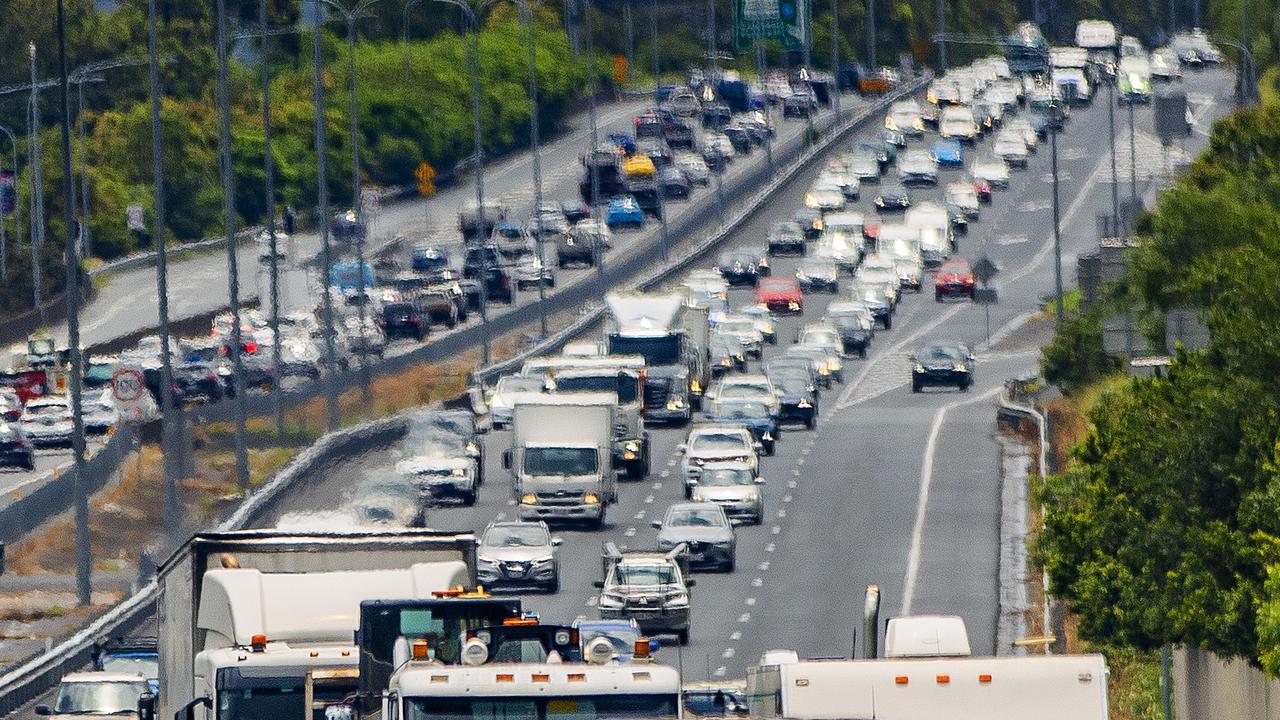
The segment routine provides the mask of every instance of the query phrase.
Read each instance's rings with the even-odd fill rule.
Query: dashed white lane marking
[[[660,477],[664,478],[669,477],[671,473],[670,470],[662,470],[660,473]]]
[[[724,666],[718,666],[713,673],[713,677],[724,677],[727,673],[727,668]]]
[[[784,518],[788,515],[787,514],[785,509],[779,509],[777,512],[777,517],[780,518]]]
[[[655,482],[652,486],[654,490],[661,490],[662,488],[662,483],[660,482]]]
[[[644,500],[643,502],[646,504],[652,504],[655,498],[655,496],[651,495],[647,495]]]
[[[995,238],[996,244],[1003,246],[1022,244],[1030,242],[1030,237],[1023,235],[1001,235]]]
[[[516,505],[516,501],[513,499],[509,499],[508,498],[507,503],[508,506],[512,506]]]
[[[635,514],[633,519],[638,520],[643,520],[646,515],[645,511],[641,510],[641,511]]]
[[[751,612],[744,612],[738,617],[737,622],[743,624],[750,623],[751,619]]]
[[[726,648],[722,654],[722,658],[726,659],[730,659],[734,657],[736,653],[734,648]]]
[[[916,512],[904,582],[903,599],[900,606],[902,615],[910,615],[916,582],[918,576],[922,547],[922,541],[937,444],[946,415],[949,410],[962,406],[986,401],[998,394],[1003,388],[997,386],[975,397],[950,403],[939,408],[935,413],[926,444],[922,462]]]
[[[816,441],[816,439],[811,437],[808,441],[807,440],[806,446],[811,448],[815,445]]]
[[[501,521],[506,518],[506,513],[504,512],[499,512],[495,517],[496,522],[497,521]]]
[[[752,587],[762,587],[763,583],[763,579],[760,577],[755,577],[751,582]]]
[[[771,529],[771,534],[775,535],[780,534],[781,530],[780,526],[774,525]]]
[[[770,565],[770,561],[764,561],[758,564],[757,569],[762,572],[768,571]]]
[[[792,470],[793,477],[794,476],[799,477],[801,473],[800,474],[800,469],[796,468]]]
[[[792,480],[787,483],[788,489],[793,489],[797,488],[798,484],[796,481]],[[794,473],[798,476],[799,474],[798,472]]]
[[[667,466],[670,467],[674,467],[677,462],[677,458],[673,457],[668,460]]]
[[[756,603],[756,598],[752,597],[749,597],[744,600],[744,604],[748,606],[754,606]]]
[[[812,446],[808,446],[804,448],[802,448],[801,453],[802,455],[806,456],[810,454],[812,450]]]
[[[796,465],[798,466],[802,466],[804,465],[806,460],[804,457],[801,457],[796,459]]]
[[[628,527],[624,533],[624,537],[634,537],[636,534],[636,527]]]
[[[593,607],[597,605],[598,601],[598,596],[593,595],[587,599],[585,604],[589,607]]]
[[[786,503],[790,503],[793,499],[792,495],[788,494],[783,497],[783,502]]]
[[[766,545],[765,551],[771,553],[775,551],[776,549],[776,545],[772,542]]]
[[[735,642],[740,640],[743,634],[739,631],[734,631],[730,636],[730,640]]]

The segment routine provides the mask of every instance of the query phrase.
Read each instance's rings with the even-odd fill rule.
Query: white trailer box
[[[964,720],[1107,720],[1107,668],[1102,655],[1078,655],[897,660],[819,660],[752,669],[748,691],[754,717],[783,717],[793,720],[917,720],[928,718]]]
[[[1115,26],[1111,22],[1099,20],[1090,20],[1086,19],[1078,21],[1075,36],[1075,45],[1090,50],[1116,49],[1118,45],[1118,36]]]
[[[365,531],[345,533],[307,533],[270,529],[198,534],[191,539],[160,567],[158,575],[157,627],[160,661],[159,717],[169,718],[196,699],[206,696],[214,708],[219,708],[220,668],[232,669],[238,677],[269,676],[275,691],[293,692],[281,683],[295,681],[300,694],[308,671],[355,667],[354,632],[359,622],[359,603],[364,600],[423,596],[459,585],[475,585],[475,538],[472,534],[443,533],[427,530]],[[212,711],[197,709],[196,718],[213,717]],[[234,712],[219,710],[218,717],[240,717]]]

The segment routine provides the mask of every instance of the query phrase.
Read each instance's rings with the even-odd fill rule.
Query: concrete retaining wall
[[[1280,681],[1266,678],[1261,671],[1240,660],[1224,661],[1213,653],[1197,648],[1177,647],[1173,654],[1173,686],[1175,717],[1181,720],[1280,720]]]

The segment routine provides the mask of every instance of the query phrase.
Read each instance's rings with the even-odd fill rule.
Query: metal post
[[[1200,0],[1192,0],[1192,27],[1196,28],[1200,27],[1201,11]]]
[[[36,57],[36,47],[33,42],[28,45],[31,72],[29,161],[30,169],[31,222],[32,226],[30,240],[33,277],[33,301],[43,325],[47,323],[47,314],[43,305],[41,285],[41,272],[39,254],[45,238],[44,195],[40,136],[40,119],[35,61]]]
[[[1160,653],[1160,667],[1161,677],[1160,684],[1163,716],[1163,720],[1173,720],[1173,711],[1171,690],[1172,680],[1171,674],[1172,668],[1171,646],[1166,644],[1161,646]]]
[[[336,430],[339,424],[339,410],[337,400],[335,330],[333,321],[332,288],[329,270],[332,266],[332,252],[330,238],[327,175],[327,123],[324,111],[324,77],[321,33],[323,9],[317,0],[313,0],[315,13],[313,31],[313,93],[318,184],[317,193],[319,228],[322,244],[323,267],[322,272],[323,292],[322,296],[326,366],[325,370],[327,423],[330,430]]]
[[[940,36],[945,36],[946,32],[946,0],[937,0],[936,7],[936,14],[938,26],[938,34],[940,37],[938,41],[939,55],[939,75],[944,74],[948,66],[947,57],[946,40]]]
[[[85,109],[83,88],[84,80],[82,77],[77,83],[77,92],[78,96],[76,120],[77,124],[81,189],[80,193],[82,224],[81,230],[82,252],[84,257],[92,257],[92,246],[90,220],[89,189],[89,182],[87,172],[87,152],[83,114]]]
[[[352,167],[352,206],[360,225],[360,232],[356,234],[357,271],[357,291],[360,298],[357,309],[362,345],[358,358],[360,369],[360,377],[363,400],[367,403],[371,400],[370,377],[368,366],[368,355],[363,337],[366,331],[366,293],[364,268],[365,264],[364,249],[369,222],[365,216],[361,194],[359,125],[356,71],[354,55],[355,39],[355,23],[361,11],[373,2],[367,0],[346,14],[348,54],[348,89],[350,96],[350,116]]]
[[[1176,31],[1177,24],[1176,19],[1176,13],[1175,0],[1168,0],[1168,32],[1170,39]]]
[[[65,262],[66,266],[66,300],[69,348],[70,352],[70,387],[73,427],[72,439],[75,497],[77,587],[79,604],[87,605],[91,604],[91,555],[88,510],[88,479],[85,466],[85,441],[82,409],[82,351],[80,347],[79,318],[79,286],[80,268],[74,206],[69,200],[73,197],[74,188],[72,172],[69,88],[66,53],[63,0],[58,0],[56,14],[58,45],[63,195],[69,201],[63,203],[63,217],[66,234]]]
[[[1060,212],[1057,140],[1058,131],[1056,127],[1056,119],[1052,119],[1050,127],[1052,182],[1053,187],[1052,198],[1054,249],[1055,304],[1057,313],[1056,323],[1060,327],[1064,319],[1064,305],[1061,252]]]
[[[263,152],[266,218],[270,257],[269,304],[270,311],[269,322],[272,335],[272,364],[277,382],[272,383],[271,392],[273,416],[278,437],[283,438],[285,430],[280,384],[281,372],[281,340],[279,320],[279,267],[274,198],[275,190],[275,168],[272,141],[270,90],[270,35],[268,31],[267,0],[258,0],[258,12],[260,29],[262,33],[260,48],[261,57],[262,113],[264,148]]]
[[[1130,156],[1131,206],[1131,212],[1136,212],[1138,205],[1138,196],[1136,190],[1136,140],[1134,118],[1134,109],[1133,104],[1131,101],[1128,106],[1129,125],[1130,135]]]
[[[715,0],[707,0],[706,8],[708,28],[707,49],[709,66],[711,70],[708,80],[714,83],[718,67],[718,58],[716,57],[717,47],[717,35],[716,19]]]
[[[876,38],[876,0],[867,0],[867,68],[873,70],[877,67]],[[835,11],[834,0],[833,1],[833,14]],[[835,18],[832,23],[836,23]]]
[[[522,18],[527,30],[529,89],[531,104],[530,129],[530,139],[532,152],[531,163],[534,187],[535,215],[540,212],[542,201],[542,180],[539,135],[539,112],[537,86],[536,53],[536,19],[526,0],[517,0]],[[540,276],[538,282],[540,333],[544,339],[548,333],[547,312],[545,300],[545,283]],[[538,250],[540,262],[544,272],[546,268],[545,245],[545,233],[541,225],[541,218],[539,214]]]
[[[594,160],[594,156],[599,147],[599,131],[596,98],[594,45],[592,17],[590,9],[590,0],[579,0],[582,11],[588,69],[589,119],[591,134],[590,172],[592,201],[591,206],[596,220],[600,221],[600,186],[599,169]],[[593,264],[603,292],[604,286],[604,273],[603,250],[598,243],[593,243]]]
[[[811,55],[811,43],[812,39],[809,25],[811,20],[810,10],[811,10],[810,0],[801,0],[805,5],[805,26],[803,30],[803,59],[802,76],[805,80],[806,90],[811,93],[812,89],[807,80],[812,72]],[[813,143],[815,139],[813,109],[809,108],[806,114],[806,132],[803,144],[806,147]]]
[[[1116,142],[1114,108],[1115,103],[1114,92],[1114,83],[1108,82],[1107,86],[1108,90],[1108,115],[1110,139],[1111,198],[1112,197],[1114,233],[1119,233],[1120,222],[1118,199],[1118,184],[1116,152]]]
[[[755,48],[757,71],[762,81],[765,73],[765,53],[762,39],[756,39]],[[772,151],[772,136],[770,132],[766,132],[764,144],[767,165],[770,178],[774,173],[774,167]],[[770,119],[770,104],[766,101],[764,111],[766,126],[768,126]]]
[[[245,423],[245,386],[243,374],[241,320],[239,289],[238,250],[236,242],[233,173],[231,153],[231,125],[229,103],[229,62],[227,40],[226,0],[216,0],[217,12],[217,31],[216,36],[218,63],[217,94],[218,98],[219,155],[222,178],[223,204],[229,278],[229,302],[232,318],[230,355],[232,360],[235,396],[233,400],[234,416],[234,448],[237,484],[242,492],[247,491],[249,479]]]
[[[479,36],[480,28],[478,19],[469,6],[461,4],[470,20],[472,33],[471,52],[471,68],[473,128],[473,138],[475,157],[475,191],[478,219],[482,233],[486,226],[483,177],[484,164],[483,151],[479,54]],[[491,342],[487,308],[488,298],[487,288],[488,278],[488,265],[487,254],[482,252],[481,283],[482,360],[485,366],[491,364]]]
[[[841,98],[839,64],[839,13],[838,0],[831,0],[832,16],[831,63],[831,70],[833,78],[832,96],[835,121],[837,125],[841,120],[841,107],[840,102]],[[869,49],[874,47],[874,39],[869,33],[868,38]],[[874,15],[870,16],[871,32],[874,32]],[[869,8],[873,0],[868,0]]]
[[[161,371],[162,451],[164,459],[164,527],[171,546],[177,544],[181,525],[181,514],[177,494],[177,485],[181,470],[181,451],[173,441],[175,431],[180,432],[184,421],[173,395],[171,343],[167,283],[167,240],[164,172],[161,121],[161,90],[157,49],[158,41],[156,0],[148,0],[149,102],[152,162],[153,168],[153,244],[156,254],[157,305],[161,348]]]
[[[660,82],[659,48],[658,43],[657,18],[658,5],[656,0],[651,0],[651,31],[653,76],[655,84],[654,93],[654,107],[656,111],[658,104],[658,86]],[[664,265],[668,262],[670,243],[669,229],[665,211],[665,189],[663,183],[659,180],[657,187],[659,218],[661,231],[660,238],[660,247],[661,259]]]
[[[633,84],[634,46],[632,11],[632,0],[624,0],[623,9],[623,18],[625,41],[625,56],[627,64],[626,71],[626,80],[628,85]]]
[[[8,271],[8,261],[7,238],[4,234],[5,230],[4,218],[0,216],[0,279],[7,279]],[[16,136],[10,128],[0,126],[0,131],[9,139],[12,150],[12,170],[14,174],[15,196],[18,179],[17,149]],[[20,209],[20,203],[17,203],[15,198],[14,216],[15,234],[15,242],[20,245],[21,228]]]
[[[872,584],[867,586],[865,592],[862,625],[862,659],[875,659],[878,655],[878,645],[880,606],[880,592],[877,585]]]

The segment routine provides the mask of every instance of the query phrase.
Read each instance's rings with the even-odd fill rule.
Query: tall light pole
[[[482,231],[486,226],[484,199],[484,175],[479,56],[479,39],[480,27],[477,14],[465,0],[434,0],[459,7],[471,25],[471,38],[469,58],[472,92],[473,138],[474,152],[474,185],[478,224]],[[488,296],[487,285],[489,279],[487,255],[481,252],[482,261],[479,284],[481,292],[480,310],[481,314],[482,357],[485,367],[491,363],[491,341],[487,313]]]
[[[625,42],[625,58],[627,63],[626,72],[626,80],[628,84],[633,84],[634,46],[632,10],[632,0],[624,0],[623,7],[623,19]]]
[[[1108,82],[1108,114],[1110,147],[1111,193],[1113,212],[1113,232],[1119,233],[1120,219],[1119,212],[1117,163],[1115,122],[1114,113],[1115,106],[1114,89],[1114,82]]]
[[[266,224],[270,257],[269,266],[269,325],[272,335],[272,364],[277,380],[281,377],[282,352],[279,319],[279,260],[275,216],[275,167],[272,140],[272,122],[270,88],[270,34],[268,30],[267,0],[258,0],[258,17],[260,34],[260,75],[262,98],[264,185]],[[272,407],[277,436],[283,438],[285,427],[280,382],[272,382],[271,389]]]
[[[867,0],[867,63],[869,68],[873,70],[877,67],[876,40],[876,0]],[[835,11],[834,0],[833,1],[833,15]],[[833,25],[838,21],[833,18]]]
[[[939,51],[939,69],[938,74],[941,75],[945,73],[948,66],[947,57],[946,38],[946,0],[937,0],[936,7],[936,16],[938,28],[937,36],[938,38],[937,43]]]
[[[839,55],[839,11],[838,0],[831,0],[832,15],[831,64],[832,77],[834,81],[832,91],[833,107],[836,125],[841,121]],[[870,35],[868,41],[869,47],[874,47],[874,40]],[[871,7],[872,0],[868,0],[868,6]],[[871,27],[873,32],[874,26],[872,21]]]
[[[0,281],[8,278],[8,258],[6,224],[2,214],[0,214]],[[9,139],[12,149],[12,163],[13,181],[15,185],[15,200],[16,198],[16,185],[18,181],[17,148],[16,137],[12,130],[0,125],[0,131]],[[15,241],[19,241],[21,229],[21,222],[19,214],[20,204],[15,201],[14,208]]]
[[[62,158],[63,214],[66,236],[65,258],[66,266],[66,302],[70,359],[70,387],[73,429],[72,439],[75,497],[77,587],[79,604],[91,604],[91,554],[88,509],[88,481],[86,467],[82,393],[83,367],[79,328],[79,286],[80,268],[74,206],[72,202],[74,187],[72,174],[69,85],[66,52],[64,6],[63,0],[57,1],[56,16],[60,84],[59,89]]]
[[[162,420],[162,442],[164,481],[164,496],[163,517],[166,534],[171,544],[178,542],[181,517],[177,494],[177,486],[181,465],[181,451],[174,442],[175,430],[180,438],[184,419],[174,398],[167,281],[167,239],[164,171],[161,118],[161,90],[159,70],[157,16],[156,0],[148,0],[149,103],[152,163],[153,167],[153,244],[156,254],[157,303],[161,352],[161,378],[160,385]]]
[[[655,84],[654,93],[654,107],[656,112],[658,104],[658,87],[660,83],[660,68],[657,21],[657,15],[658,7],[657,0],[651,0],[651,17],[652,69]],[[670,242],[669,229],[665,211],[665,191],[664,184],[659,180],[657,187],[659,218],[661,233],[661,258],[664,265],[668,262]]]
[[[1130,158],[1131,212],[1136,212],[1139,206],[1138,196],[1136,190],[1136,140],[1134,106],[1133,102],[1129,102],[1128,107]]]
[[[356,35],[356,22],[366,15],[368,9],[380,0],[360,0],[350,8],[334,0],[319,0],[334,10],[345,20],[347,27],[348,90],[350,97],[350,136],[352,167],[352,208],[358,220],[358,230],[355,234],[357,273],[357,291],[360,298],[357,309],[362,339],[365,331],[366,317],[365,259],[364,254],[365,237],[369,223],[365,217],[361,194],[360,147],[356,68],[354,54]],[[361,386],[366,402],[370,399],[370,377],[368,367],[368,352],[362,341],[358,358],[360,367]]]
[[[47,322],[46,311],[43,305],[39,253],[45,238],[44,196],[41,150],[40,143],[40,118],[38,98],[38,85],[36,75],[36,46],[32,41],[28,46],[30,62],[31,85],[29,115],[29,149],[31,220],[31,230],[29,238],[31,251],[33,304],[39,315],[42,325]]]
[[[595,64],[592,16],[590,10],[590,0],[580,0],[583,13],[583,31],[585,35],[588,68],[589,120],[591,139],[590,158],[591,156],[590,169],[592,196],[591,206],[596,220],[600,219],[599,199],[600,193],[599,168],[595,161],[595,154],[599,147],[599,133],[596,103]],[[604,273],[603,250],[598,243],[593,242],[593,262],[599,282],[604,289]]]
[[[79,166],[81,186],[80,194],[82,225],[81,229],[82,251],[84,256],[88,257],[92,255],[89,196],[89,184],[87,172],[87,150],[83,115],[85,108],[84,93],[83,89],[85,80],[81,79],[77,84],[77,109],[76,118],[79,153]]]
[[[525,0],[516,0],[527,32],[529,89],[531,104],[530,124],[531,164],[534,187],[534,212],[539,221],[537,242],[539,261],[542,267],[539,272],[544,272],[546,267],[545,244],[545,235],[541,220],[542,190],[542,180],[539,136],[540,124],[537,85],[536,54],[536,20],[532,9]],[[548,335],[547,311],[545,301],[545,283],[540,274],[538,281],[540,331],[542,338]]]
[[[325,113],[324,68],[321,37],[323,13],[318,0],[313,0],[314,7],[313,30],[313,72],[314,142],[317,158],[317,208],[320,234],[322,245],[323,270],[321,274],[323,286],[322,298],[325,352],[325,378],[327,427],[331,430],[337,429],[339,422],[336,379],[336,354],[331,275],[328,269],[332,267],[332,251],[330,237],[327,166],[327,121]]]
[[[231,123],[229,101],[229,66],[226,0],[216,0],[217,18],[216,40],[218,64],[217,83],[219,160],[223,198],[224,228],[226,239],[229,286],[229,304],[232,317],[230,357],[232,361],[235,396],[233,400],[234,418],[234,450],[237,485],[242,492],[248,491],[249,475],[246,440],[245,392],[239,285],[238,250],[235,231],[234,184],[231,151]]]

